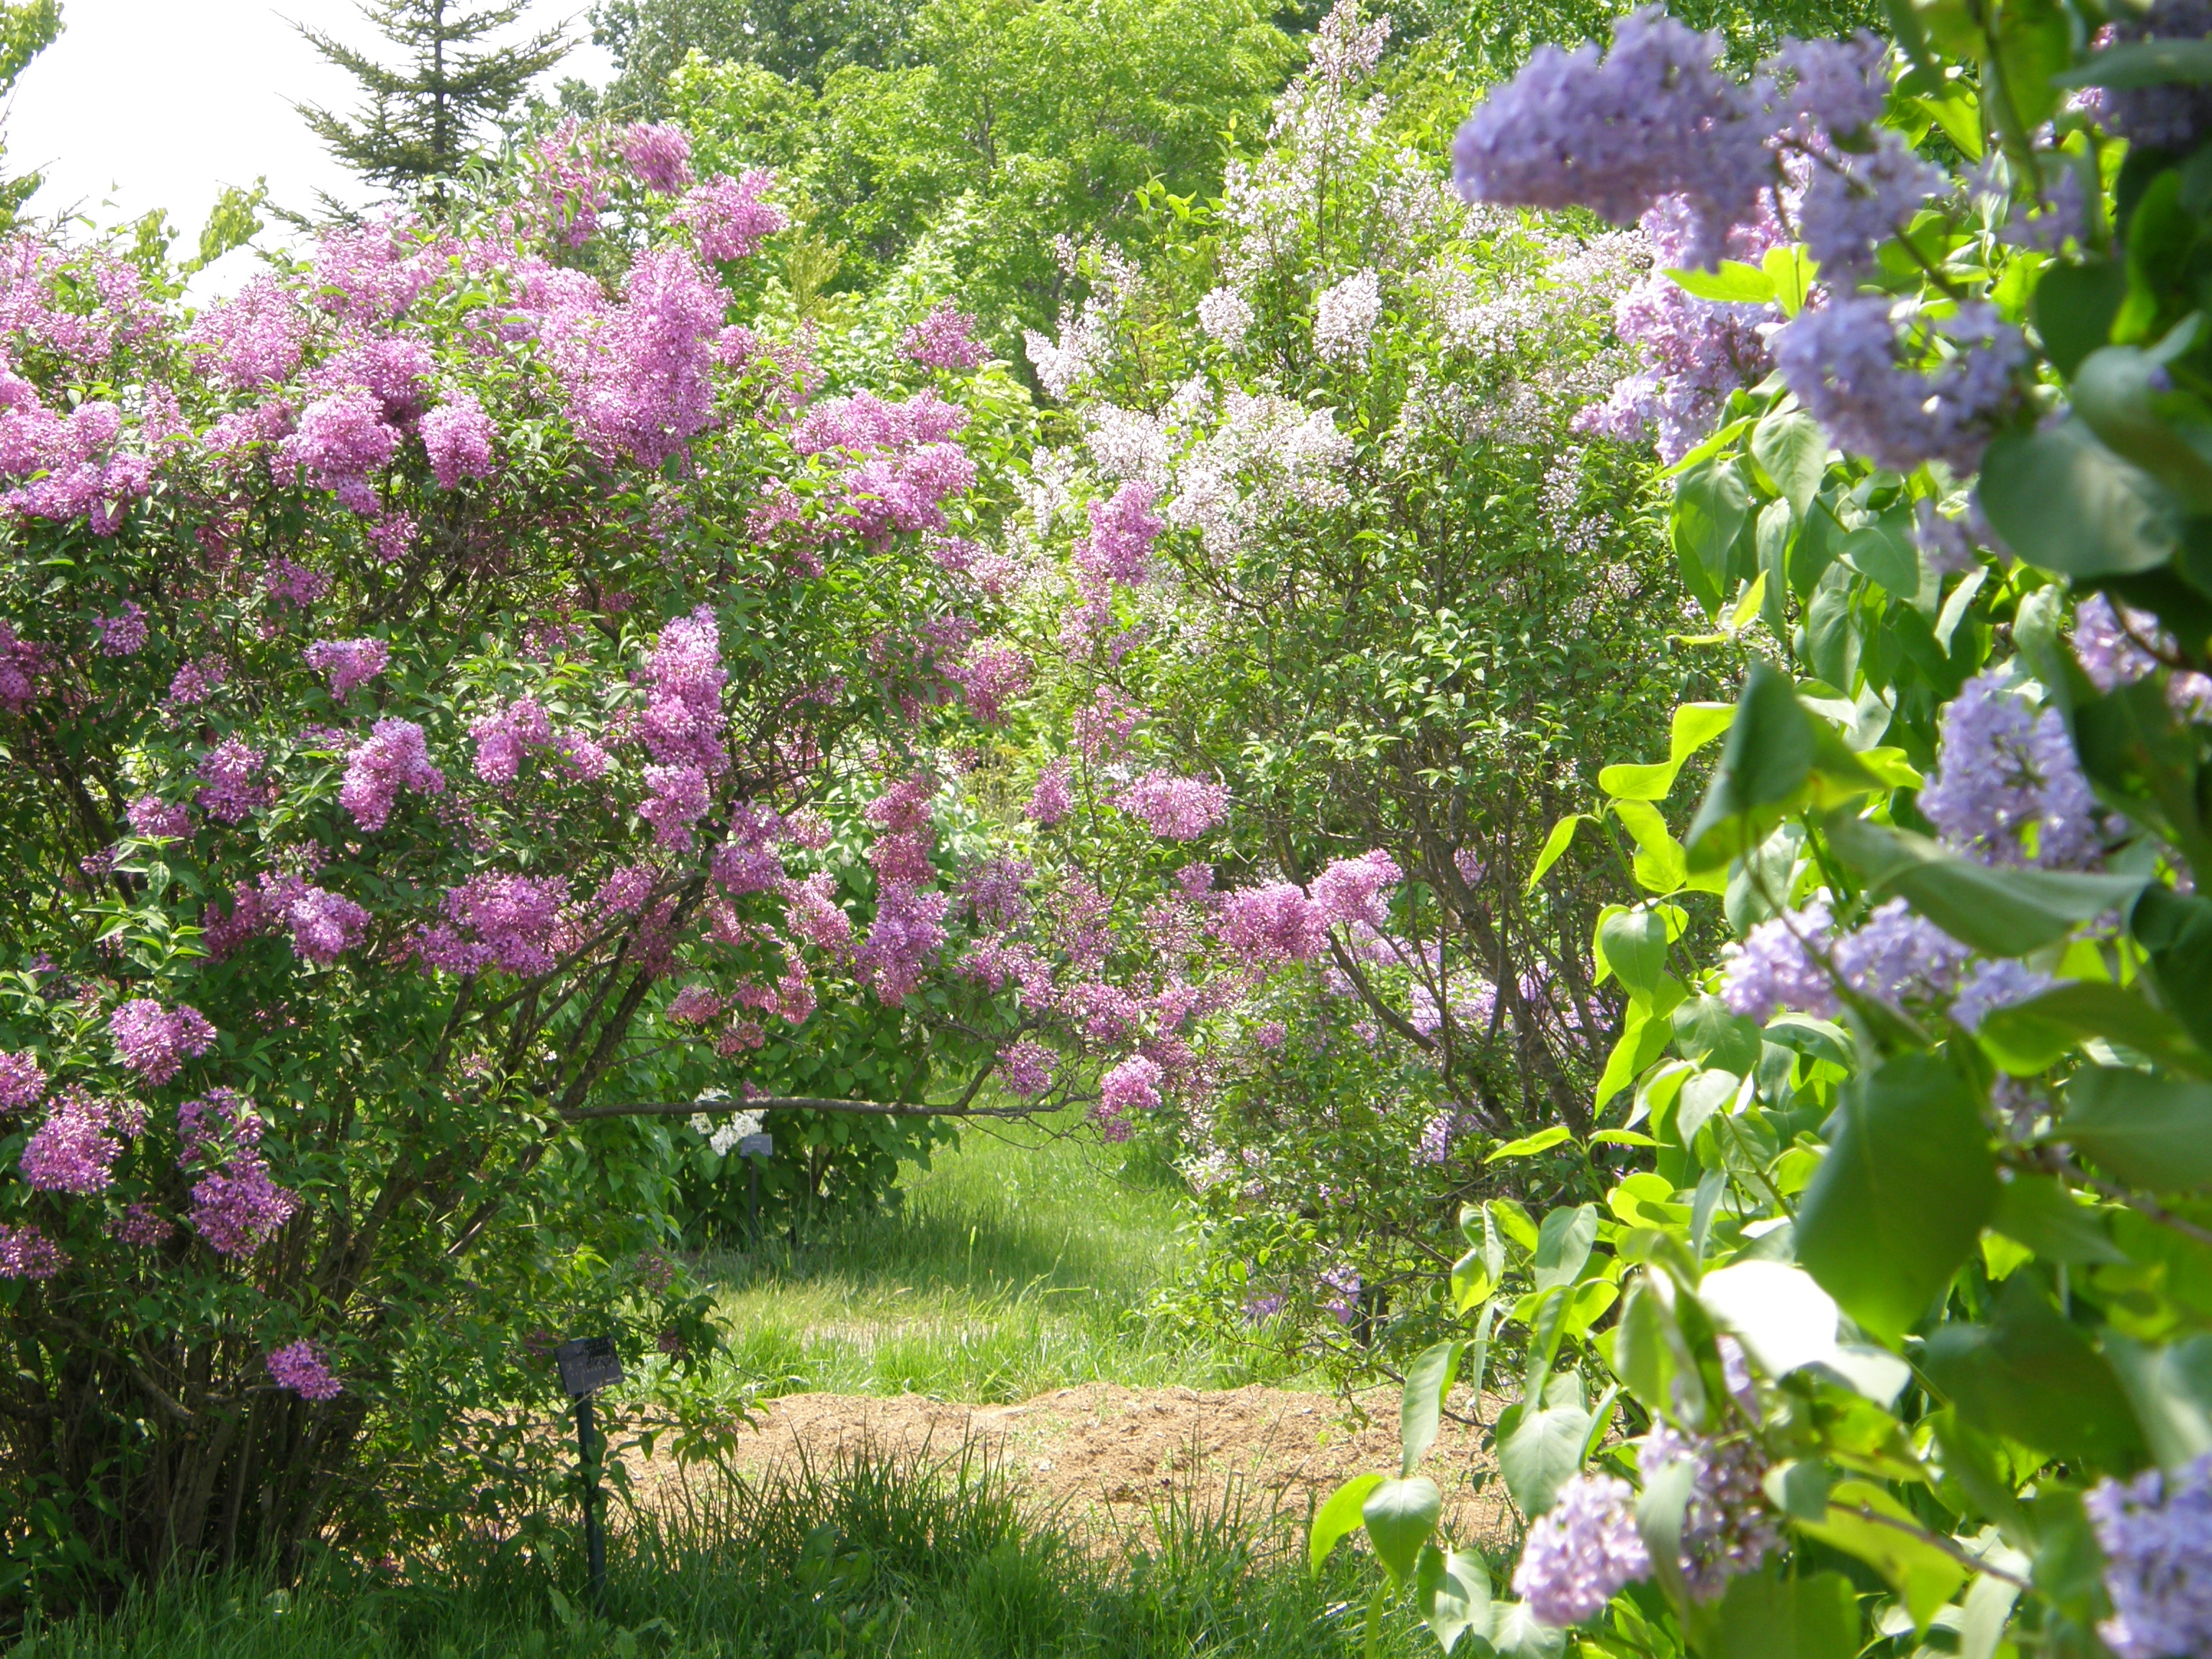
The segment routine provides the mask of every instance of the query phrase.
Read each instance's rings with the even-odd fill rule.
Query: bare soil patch
[[[1056,1389],[1014,1406],[977,1406],[908,1395],[891,1398],[806,1392],[779,1397],[760,1407],[759,1433],[744,1436],[736,1459],[740,1470],[758,1474],[802,1458],[818,1469],[860,1448],[925,1459],[949,1458],[969,1445],[997,1459],[1035,1504],[1079,1520],[1104,1510],[1132,1521],[1164,1499],[1217,1506],[1236,1492],[1302,1517],[1347,1477],[1367,1472],[1395,1474],[1399,1456],[1396,1390],[1373,1390],[1351,1407],[1334,1396],[1254,1386],[1227,1391],[1091,1384]],[[1446,1529],[1464,1542],[1497,1539],[1505,1528],[1505,1504],[1476,1425],[1448,1420],[1422,1468],[1444,1491]],[[1475,1403],[1462,1392],[1452,1407],[1463,1418]],[[1492,1420],[1499,1402],[1485,1399],[1480,1415]]]

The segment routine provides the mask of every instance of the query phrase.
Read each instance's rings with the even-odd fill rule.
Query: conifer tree
[[[373,182],[404,193],[428,185],[434,196],[464,167],[481,129],[501,122],[526,92],[529,82],[563,58],[571,45],[562,27],[500,46],[485,43],[520,19],[527,0],[479,4],[471,0],[362,0],[361,11],[404,57],[401,67],[391,67],[313,27],[295,25],[319,53],[352,75],[364,90],[364,101],[349,119],[311,104],[295,105],[311,128],[339,159]]]

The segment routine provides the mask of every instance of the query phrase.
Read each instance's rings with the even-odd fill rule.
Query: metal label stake
[[[575,1403],[582,1487],[582,1506],[586,1536],[588,1599],[594,1615],[604,1618],[605,1571],[605,1544],[598,1477],[599,1458],[592,1395],[599,1389],[622,1382],[623,1376],[619,1358],[611,1337],[575,1339],[560,1345],[554,1352],[562,1384]]]

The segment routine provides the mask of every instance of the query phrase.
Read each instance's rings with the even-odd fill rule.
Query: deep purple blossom
[[[274,1184],[258,1146],[264,1127],[243,1097],[226,1087],[182,1104],[177,1116],[183,1152],[179,1167],[207,1170],[192,1187],[191,1226],[217,1254],[234,1258],[252,1255],[297,1212],[298,1194]]]
[[[133,800],[125,811],[132,833],[145,839],[187,840],[191,834],[189,811],[185,806],[167,805],[154,795],[143,795]]]
[[[84,1195],[103,1191],[112,1183],[112,1165],[122,1146],[108,1133],[115,1120],[110,1109],[76,1090],[66,1091],[45,1121],[30,1135],[19,1160],[25,1182],[34,1189]]]
[[[355,688],[368,682],[384,671],[390,660],[390,648],[384,640],[367,637],[346,640],[320,640],[312,642],[303,655],[307,665],[327,675],[332,696],[342,702]]]
[[[269,1374],[279,1387],[286,1389],[311,1402],[320,1402],[334,1398],[344,1390],[319,1348],[309,1340],[300,1340],[267,1353],[264,1362]]]
[[[15,1226],[0,1223],[0,1279],[45,1279],[55,1276],[70,1259],[34,1225]]]
[[[2190,81],[2170,81],[2146,86],[2104,89],[2111,130],[2140,149],[2187,154],[2196,149],[2212,126],[2212,86]],[[2123,7],[2112,12],[2115,40],[2127,42],[2149,39],[2201,41],[2212,33],[2212,0],[2154,0],[2146,13],[2137,15]]]
[[[14,1111],[34,1103],[44,1095],[46,1076],[34,1051],[27,1049],[15,1052],[0,1051],[0,1111]]]
[[[418,724],[388,716],[375,722],[370,738],[356,750],[349,763],[340,789],[340,802],[363,830],[375,833],[385,827],[396,799],[402,788],[421,794],[441,793],[447,783],[443,772],[430,763],[424,735]]]
[[[119,1061],[148,1085],[167,1083],[180,1070],[185,1059],[202,1054],[214,1042],[216,1031],[198,1010],[182,1003],[169,1010],[150,998],[128,1000],[112,1012],[108,1023]]]

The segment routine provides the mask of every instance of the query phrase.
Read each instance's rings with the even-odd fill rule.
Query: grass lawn
[[[1052,1388],[1089,1382],[1217,1388],[1256,1380],[1249,1356],[1190,1342],[1149,1310],[1181,1263],[1179,1180],[1062,1125],[965,1124],[958,1144],[939,1150],[931,1168],[905,1171],[899,1207],[881,1214],[823,1223],[795,1245],[779,1239],[754,1252],[713,1251],[700,1263],[706,1278],[719,1284],[737,1372],[770,1395],[809,1390],[886,1395],[910,1392],[981,1402],[1017,1401]]]

